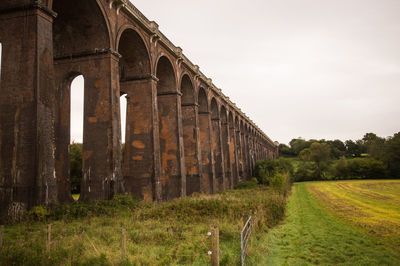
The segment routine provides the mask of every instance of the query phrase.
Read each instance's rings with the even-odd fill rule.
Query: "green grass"
[[[330,212],[336,216],[356,226],[366,232],[382,239],[386,244],[398,249],[400,253],[400,180],[353,180],[351,181],[315,182],[307,184],[307,188],[313,196],[316,199]]]
[[[400,265],[400,256],[398,252],[390,247],[386,246],[383,241],[360,230],[356,227],[348,223],[333,215],[318,203],[308,191],[306,187],[306,183],[296,183],[292,190],[292,194],[289,199],[287,210],[287,217],[284,223],[274,228],[266,235],[258,237],[253,244],[253,249],[266,250],[264,259],[256,254],[251,260],[253,265],[343,265]]]
[[[48,213],[44,208],[38,208],[29,215],[26,221],[5,227],[3,248],[0,260],[0,265],[210,265],[210,259],[207,253],[210,248],[210,238],[207,234],[212,226],[219,226],[220,235],[221,265],[238,265],[240,261],[240,231],[246,218],[250,215],[256,214],[256,230],[261,232],[275,225],[284,217],[285,199],[280,195],[274,193],[266,187],[257,186],[253,188],[234,190],[214,195],[197,194],[189,197],[161,204],[136,202],[127,196],[118,196],[113,201],[85,203],[77,202],[70,205],[60,206]],[[127,260],[121,260],[121,228],[127,229]],[[45,252],[47,223],[53,224],[51,252]]]

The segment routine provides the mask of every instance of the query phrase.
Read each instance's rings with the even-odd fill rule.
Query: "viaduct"
[[[231,188],[237,183],[250,177],[256,160],[277,157],[277,144],[272,141],[233,103],[185,55],[160,32],[156,23],[149,20],[127,0],[0,0],[0,39],[2,53],[0,96],[0,219],[16,217],[35,205],[50,206],[54,204],[71,202],[69,173],[70,117],[70,88],[72,80],[79,75],[84,75],[83,178],[81,188],[81,200],[107,200],[119,193],[125,193],[146,201],[163,201],[188,195],[194,192],[213,193]],[[121,133],[120,96],[127,94],[126,143],[125,150],[122,154]]]

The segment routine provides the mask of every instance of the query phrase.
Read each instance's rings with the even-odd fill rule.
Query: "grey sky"
[[[284,143],[295,137],[337,139],[359,139],[367,132],[373,132],[381,136],[388,136],[400,131],[400,53],[400,0],[250,0],[246,1],[216,0],[191,1],[185,0],[132,0],[133,4],[151,20],[155,20],[160,26],[160,30],[176,45],[182,47],[185,54],[194,63],[228,96],[272,139]],[[72,136],[76,141],[80,138]]]

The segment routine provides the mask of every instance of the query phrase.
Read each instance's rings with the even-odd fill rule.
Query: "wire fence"
[[[243,266],[245,265],[245,261],[247,254],[247,248],[252,232],[253,228],[252,223],[253,220],[251,215],[246,222],[240,234],[241,240],[241,265]]]

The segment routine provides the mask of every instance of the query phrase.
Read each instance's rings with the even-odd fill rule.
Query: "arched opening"
[[[235,186],[238,182],[238,171],[236,162],[237,158],[236,149],[237,143],[236,145],[236,140],[235,136],[236,132],[234,120],[232,112],[229,112],[228,118],[229,134],[230,143],[229,147],[230,161],[232,172],[232,186]]]
[[[78,0],[54,0],[53,6],[53,10],[57,13],[57,17],[54,22],[53,30],[54,54],[56,57],[61,56],[66,56],[75,55],[79,53],[87,53],[92,52],[97,49],[109,48],[109,43],[108,30],[102,13],[98,5],[96,0],[88,0],[84,1]]]
[[[121,82],[142,79],[148,77],[150,74],[150,62],[148,53],[145,45],[142,39],[139,34],[135,31],[131,29],[126,29],[122,34],[120,38],[119,43],[118,51],[122,56],[120,60],[119,65],[120,76]]]
[[[120,97],[120,117],[121,133],[120,131],[121,139],[121,164],[123,167],[125,160],[125,156],[126,142],[125,144],[126,136],[126,127],[127,107],[127,94],[123,93],[120,94],[122,94]]]
[[[0,90],[1,88],[1,84],[2,70],[2,44],[0,41]]]
[[[118,53],[122,56],[119,61],[120,90],[121,98],[120,96],[121,134],[122,146],[122,164],[123,182],[125,191],[140,200],[152,201],[154,197],[152,180],[154,176],[153,137],[152,125],[153,117],[153,109],[152,104],[154,96],[152,86],[153,80],[151,76],[150,61],[149,55],[146,47],[142,39],[138,33],[132,29],[129,28],[123,31],[119,39],[118,48]]]
[[[123,146],[125,145],[126,133],[126,126],[127,108],[127,94],[122,94],[120,97],[120,108],[121,126],[121,142]]]
[[[157,66],[157,77],[159,81],[157,85],[157,90],[159,95],[177,94],[175,75],[173,67],[171,63],[167,57],[164,56],[159,59]]]
[[[202,171],[201,184],[201,192],[206,193],[215,193],[214,187],[212,171],[211,161],[211,134],[210,127],[211,120],[210,113],[208,109],[208,103],[206,91],[202,88],[200,88],[198,94],[198,102],[199,108],[198,112],[199,116],[200,143],[201,157],[202,161],[201,162]]]
[[[197,106],[195,102],[194,88],[191,80],[188,75],[183,75],[181,82],[181,91],[182,95],[181,99],[182,117],[183,134],[184,148],[185,162],[186,178],[186,184],[187,196],[195,192],[200,192],[200,181],[199,170],[198,149],[197,145],[198,141],[198,134],[197,130],[198,126]]]
[[[79,199],[81,190],[82,172],[82,158],[83,136],[83,129],[84,107],[84,78],[81,74],[72,80],[70,87],[70,146],[69,150],[70,164],[70,174],[69,178],[71,183],[71,192],[72,196],[75,201]]]
[[[161,162],[162,199],[167,200],[186,195],[186,183],[183,163],[183,150],[181,150],[179,136],[180,137],[178,115],[178,102],[181,100],[176,85],[175,75],[173,67],[171,63],[167,57],[164,56],[159,59],[157,66],[156,75],[159,80],[157,84],[157,94],[159,127]]]
[[[222,150],[221,141],[221,132],[220,115],[217,102],[216,102],[215,98],[212,98],[211,103],[211,109],[212,131],[212,150],[214,158],[214,166],[218,191],[225,191],[225,175],[224,171]]]
[[[230,141],[228,131],[229,133],[229,127],[227,115],[227,111],[224,105],[222,105],[221,108],[220,116],[221,120],[221,130],[222,146],[223,156],[224,166],[225,176],[225,180],[224,182],[226,186],[225,188],[233,188],[232,184],[233,184],[231,176],[230,157],[229,151],[229,147]]]
[[[65,82],[65,78],[78,73],[84,75],[85,81],[83,147],[83,175],[80,192],[80,200],[102,200],[112,198],[115,192],[114,182],[119,176],[115,170],[116,154],[113,136],[118,132],[113,123],[118,109],[113,110],[113,104],[119,104],[110,99],[116,95],[109,92],[112,86],[113,72],[111,70],[113,62],[110,56],[100,56],[109,54],[110,48],[110,40],[108,28],[101,8],[96,0],[54,0],[52,8],[57,14],[53,24],[53,42],[55,79],[57,90],[57,100],[60,104],[56,124],[56,171],[58,186],[58,196],[60,202],[68,202],[71,198],[70,190],[71,181],[66,173],[70,168],[65,158],[69,158],[70,128],[65,122],[69,120],[70,112],[70,88]],[[97,107],[101,105],[101,112]]]

